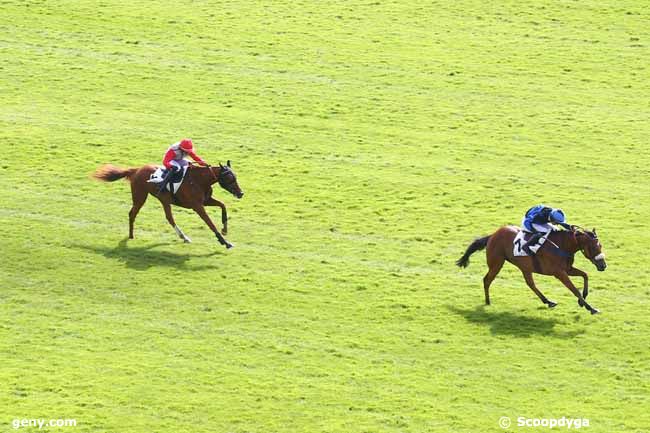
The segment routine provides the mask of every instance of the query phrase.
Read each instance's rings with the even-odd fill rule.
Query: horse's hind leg
[[[132,207],[129,213],[129,238],[132,239],[134,238],[133,232],[134,226],[134,222],[139,211],[142,207],[146,201],[148,196],[148,192],[144,191],[137,191],[132,184]]]
[[[502,256],[498,256],[495,254],[491,254],[488,250],[487,257],[488,271],[484,277],[483,281],[485,296],[485,301],[486,305],[490,305],[489,288],[491,284],[497,275],[500,271],[506,259]]]
[[[522,270],[522,273],[527,284],[539,298],[544,304],[548,305],[549,309],[554,307],[558,304],[549,300],[537,289],[531,272]]]

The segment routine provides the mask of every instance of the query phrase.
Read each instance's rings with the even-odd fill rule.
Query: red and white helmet
[[[193,144],[191,139],[184,139],[180,141],[180,146],[179,144],[180,149],[181,149],[186,152],[193,152]]]

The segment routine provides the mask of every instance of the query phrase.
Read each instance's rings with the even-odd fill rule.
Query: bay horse
[[[101,181],[112,182],[125,177],[131,184],[132,206],[129,213],[129,238],[134,239],[133,231],[135,218],[147,199],[149,195],[156,197],[162,205],[168,222],[174,229],[179,237],[186,243],[192,242],[175,223],[171,208],[172,204],[191,209],[195,211],[215,234],[219,243],[229,249],[234,246],[222,236],[227,234],[227,212],[224,203],[212,197],[212,185],[216,183],[239,199],[244,195],[237,182],[236,176],[231,167],[229,160],[226,165],[200,167],[193,165],[189,165],[184,179],[177,192],[173,194],[169,191],[158,192],[159,184],[147,182],[152,174],[158,167],[154,165],[146,165],[141,167],[124,169],[107,164],[98,168],[93,177]],[[220,206],[222,213],[222,221],[223,227],[221,233],[213,223],[205,210],[205,206]]]
[[[533,279],[533,273],[554,276],[564,284],[578,299],[578,304],[594,314],[599,314],[599,310],[589,305],[585,299],[588,295],[588,275],[583,271],[573,267],[574,255],[579,251],[597,267],[598,271],[604,271],[607,266],[600,242],[596,234],[596,229],[590,232],[573,225],[571,231],[555,231],[550,234],[545,242],[539,249],[535,256],[515,257],[513,251],[513,242],[517,234],[522,229],[514,226],[503,226],[491,235],[476,239],[468,247],[463,255],[456,263],[460,267],[467,267],[469,263],[469,257],[475,252],[487,248],[486,252],[487,264],[489,269],[483,280],[486,305],[490,305],[489,288],[492,282],[501,269],[506,260],[520,269],[527,284],[540,300],[550,308],[556,307],[556,303],[548,299],[538,290]],[[569,276],[581,276],[584,282],[582,295],[571,281]]]

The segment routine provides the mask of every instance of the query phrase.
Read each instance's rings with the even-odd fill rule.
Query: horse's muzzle
[[[239,199],[243,198],[244,194],[243,192],[240,192],[234,195]]]
[[[592,262],[596,267],[598,271],[603,271],[605,270],[607,266],[605,260],[605,256],[601,251],[601,253],[591,259]]]

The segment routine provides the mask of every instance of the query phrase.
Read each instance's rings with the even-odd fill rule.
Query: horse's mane
[[[562,230],[560,231],[556,231],[552,233],[549,237],[549,239],[558,245],[562,249],[567,249],[567,244],[576,237],[576,233],[572,231],[566,230]]]
[[[567,230],[561,230],[553,232],[553,234],[561,239],[570,238],[575,236],[575,232],[574,232]]]
[[[577,237],[581,235],[585,235],[592,239],[597,239],[597,234],[592,231],[587,230],[576,226],[573,231],[564,230],[553,232],[549,238],[554,242],[561,248],[565,249],[567,245],[571,240],[575,240],[575,242],[578,242]]]

